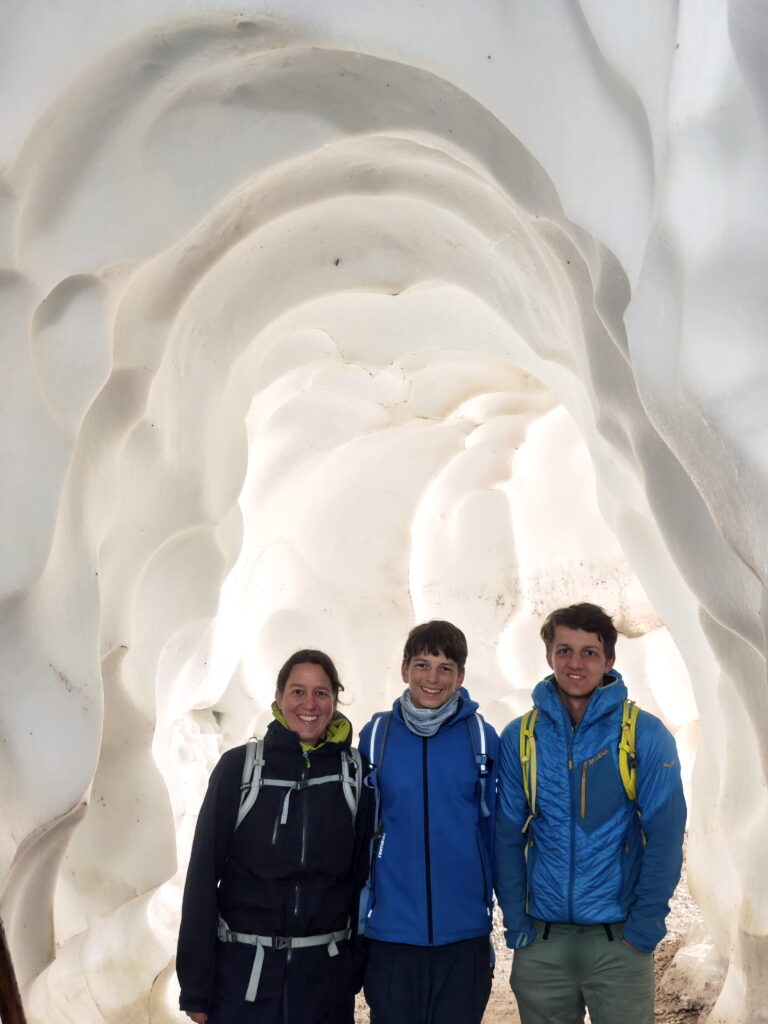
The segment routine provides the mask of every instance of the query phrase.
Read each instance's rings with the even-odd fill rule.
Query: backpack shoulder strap
[[[519,748],[523,785],[529,813],[522,831],[527,831],[531,821],[536,815],[536,772],[537,768],[535,735],[534,730],[539,708],[534,707],[525,714],[521,721],[519,740]]]
[[[378,713],[374,716],[370,739],[368,758],[369,771],[364,781],[365,785],[374,791],[375,800],[374,821],[374,834],[378,834],[380,827],[380,793],[379,774],[383,762],[388,731],[392,713],[392,711]]]
[[[373,827],[369,843],[367,879],[360,893],[358,919],[358,933],[361,937],[366,934],[367,919],[371,915],[374,899],[373,872],[376,855],[380,850],[383,839],[383,826],[381,818],[381,794],[378,774],[383,762],[387,735],[392,711],[378,713],[374,716],[370,739],[368,757],[369,771],[364,780],[364,784],[374,791],[374,814]]]
[[[253,806],[260,792],[262,770],[264,763],[264,739],[251,737],[246,744],[245,758],[240,790],[241,794],[240,805],[235,825],[235,831]]]
[[[371,734],[369,754],[368,757],[371,770],[380,769],[383,762],[387,736],[392,714],[392,711],[378,713],[374,716]],[[375,779],[373,785],[377,783]]]
[[[479,775],[479,785],[480,807],[482,815],[486,818],[490,817],[490,811],[485,800],[486,780],[489,773],[484,724],[482,716],[476,712],[466,719],[472,744],[475,762],[477,766]],[[476,739],[473,730],[473,722],[477,735]]]
[[[629,800],[636,802],[637,796],[636,726],[640,708],[633,700],[625,699],[623,703],[621,730],[619,745],[619,769],[622,782]]]
[[[362,773],[363,775],[361,756],[357,748],[350,748],[350,751],[341,750],[341,780],[345,799],[354,820],[356,817],[360,799]],[[350,765],[354,765],[354,772],[350,773]]]

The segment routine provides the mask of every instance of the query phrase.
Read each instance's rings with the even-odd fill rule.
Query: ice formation
[[[469,682],[498,726],[523,708],[543,666],[535,631],[542,612],[558,602],[589,597],[616,611],[624,634],[618,662],[643,705],[666,716],[693,768],[689,878],[728,973],[711,1021],[746,1024],[768,1019],[768,892],[763,873],[768,824],[765,599],[766,557],[765,333],[768,9],[753,0],[591,0],[254,2],[231,9],[211,0],[138,0],[128,5],[30,0],[0,11],[2,323],[0,646],[2,689],[0,903],[33,1023],[177,1021],[171,958],[185,852],[207,773],[221,749],[265,724],[277,665],[295,647],[316,643],[338,658],[356,725],[397,691],[398,648],[413,618],[453,617],[470,635]]]

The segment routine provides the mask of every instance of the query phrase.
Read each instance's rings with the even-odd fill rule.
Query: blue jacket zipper
[[[424,828],[425,860],[426,903],[428,932],[428,946],[433,946],[433,928],[430,851],[429,832],[428,768],[428,758],[427,737],[422,737],[423,792]]]

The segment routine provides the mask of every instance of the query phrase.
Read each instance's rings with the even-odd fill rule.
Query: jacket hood
[[[462,687],[458,690],[460,697],[459,706],[455,715],[444,724],[447,726],[471,716],[478,710],[479,704],[471,698],[466,688]],[[400,709],[400,696],[393,702],[392,709],[397,716],[402,722],[403,718]]]
[[[595,690],[585,711],[582,722],[594,720],[609,713],[627,697],[627,688],[620,673],[612,668],[605,676],[606,682]],[[560,698],[553,672],[539,682],[533,690],[532,699],[535,706],[556,721],[561,720],[566,712]]]

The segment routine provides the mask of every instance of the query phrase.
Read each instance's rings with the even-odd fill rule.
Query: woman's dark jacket
[[[238,1000],[244,996],[254,951],[250,947],[225,945],[217,940],[217,919],[220,914],[232,931],[263,935],[298,937],[342,930],[355,921],[358,894],[367,874],[367,823],[369,812],[367,790],[363,786],[356,828],[340,782],[330,782],[291,792],[286,825],[280,823],[286,788],[264,786],[249,813],[235,832],[246,746],[240,746],[225,753],[213,771],[197,823],[184,892],[176,968],[181,987],[180,1009],[207,1013],[220,995],[221,977],[217,983],[217,960],[225,950],[235,952],[242,964],[242,992],[226,994]],[[340,748],[349,749],[350,740],[327,742],[305,755],[296,734],[273,720],[265,735],[263,777],[290,780],[330,775],[340,772]],[[284,972],[286,951],[279,957]],[[301,963],[301,956],[288,961]]]

